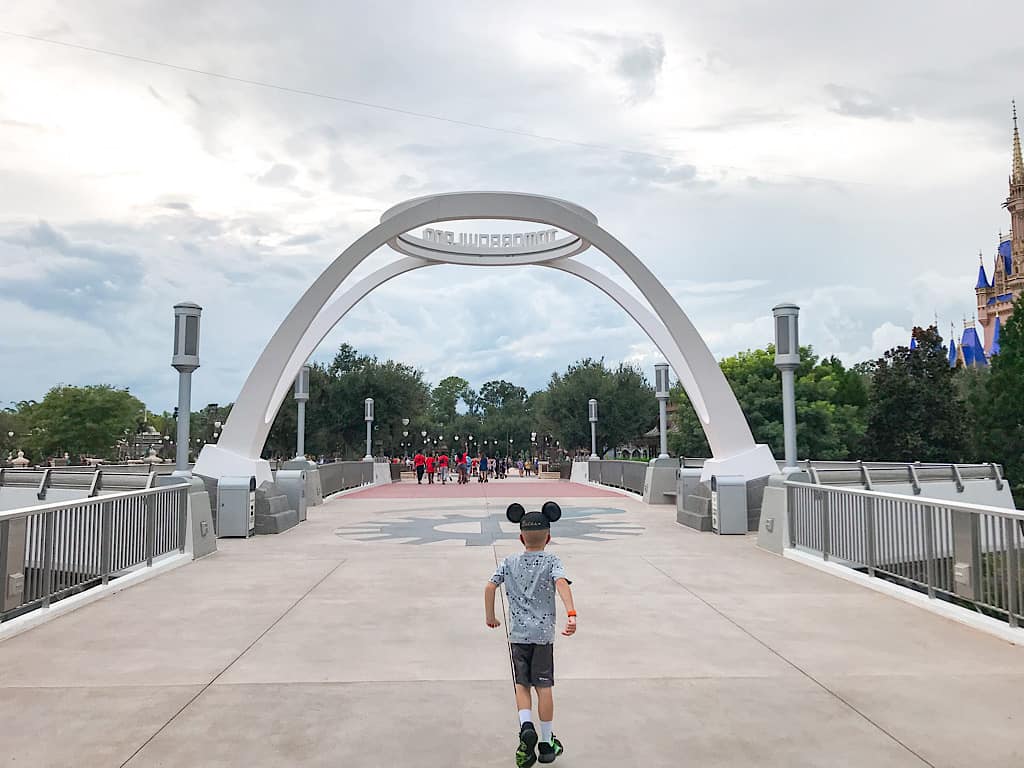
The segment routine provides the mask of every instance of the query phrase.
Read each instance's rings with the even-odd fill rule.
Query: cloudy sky
[[[1010,156],[1010,98],[1024,98],[1024,4],[1006,2],[781,0],[582,2],[313,2],[5,0],[0,24],[0,401],[40,398],[54,382],[127,385],[156,411],[171,408],[177,391],[170,358],[171,305],[189,299],[203,305],[202,367],[194,379],[195,402],[230,402],[277,324],[318,273],[395,202],[428,193],[489,188],[564,196],[589,208],[665,282],[719,357],[771,341],[770,306],[784,299],[801,304],[803,340],[853,363],[907,340],[910,327],[939,318],[942,332],[973,312],[978,250],[990,260],[1008,217],[1002,209]],[[585,355],[654,364],[655,348],[614,303],[580,281],[545,270],[436,267],[399,278],[373,294],[344,319],[316,355],[325,360],[339,343],[418,365],[432,382],[455,373],[478,385],[498,377],[540,388],[552,372]],[[172,68],[22,37],[29,36],[173,64]],[[186,71],[206,71],[307,92],[303,94]]]

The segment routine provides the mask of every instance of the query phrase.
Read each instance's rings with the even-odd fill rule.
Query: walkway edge
[[[786,548],[782,556],[789,559],[912,605],[1000,639],[1017,646],[1024,646],[1024,629],[1016,629],[1001,621],[937,600],[929,598],[925,595],[883,580],[865,575],[847,567],[823,560],[810,554],[797,550]]]
[[[48,608],[40,608],[0,624],[0,643],[73,611],[175,569],[193,562],[192,554],[185,553],[173,555],[154,562],[154,566],[141,568],[111,581],[107,585],[94,587],[54,603]]]

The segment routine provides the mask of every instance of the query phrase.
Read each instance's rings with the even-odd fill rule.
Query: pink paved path
[[[479,483],[474,480],[465,486],[454,483],[429,485],[425,482],[421,484],[404,479],[400,482],[389,485],[371,487],[364,490],[353,492],[348,496],[363,499],[413,499],[494,498],[550,498],[561,497],[580,498],[621,497],[620,494],[593,486],[574,483],[568,481],[510,478],[503,480]]]

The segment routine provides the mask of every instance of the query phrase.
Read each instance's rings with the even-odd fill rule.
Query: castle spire
[[[1022,154],[1020,138],[1018,127],[1017,114],[1015,100],[1013,100],[1013,122],[1014,126],[1013,133],[1013,169],[1011,181],[1013,185],[1024,185],[1024,159],[1022,159]]]
[[[976,285],[976,290],[987,289],[991,287],[984,267],[982,254],[979,250],[979,270]]]

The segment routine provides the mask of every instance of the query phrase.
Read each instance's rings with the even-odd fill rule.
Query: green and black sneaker
[[[556,736],[552,735],[551,743],[542,742],[538,745],[539,763],[552,763],[559,756],[563,753],[563,746]]]
[[[528,768],[537,762],[537,757],[535,751],[538,739],[538,735],[532,723],[526,721],[521,728],[519,745],[515,755],[517,768]]]

